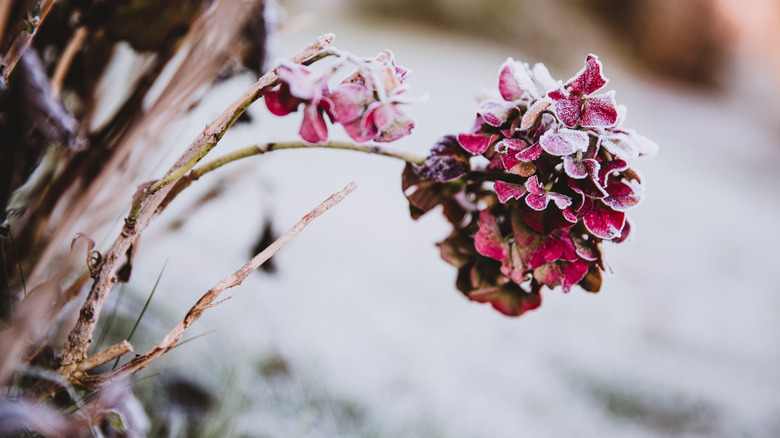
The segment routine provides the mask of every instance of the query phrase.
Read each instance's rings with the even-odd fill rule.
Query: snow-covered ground
[[[208,287],[246,262],[266,216],[280,234],[323,199],[353,180],[359,183],[358,191],[320,218],[276,256],[277,275],[255,274],[234,291],[235,298],[208,312],[194,327],[192,335],[217,330],[161,359],[157,367],[193,365],[192,370],[213,386],[235,375],[229,396],[238,398],[232,431],[252,436],[641,437],[673,436],[780,437],[780,287],[776,281],[780,235],[773,228],[780,214],[777,132],[741,100],[705,95],[635,76],[608,54],[600,54],[618,101],[629,106],[627,125],[661,144],[659,156],[635,163],[646,179],[647,199],[629,214],[637,231],[632,242],[606,247],[608,261],[615,270],[600,293],[545,291],[543,307],[518,319],[506,318],[485,305],[469,302],[454,288],[455,269],[440,260],[435,244],[448,234],[448,226],[437,210],[413,222],[400,189],[400,161],[341,151],[280,151],[224,169],[221,175],[230,179],[230,192],[197,212],[179,232],[166,233],[164,223],[177,217],[195,198],[184,196],[144,237],[134,274],[138,290],[149,291],[164,260],[169,260],[156,299],[170,311],[172,324]],[[423,155],[440,135],[469,129],[476,95],[495,85],[498,68],[507,56],[535,63],[519,51],[412,26],[322,21],[309,28],[282,36],[279,54],[291,54],[325,31],[337,33],[336,47],[367,57],[392,47],[400,64],[412,69],[410,94],[428,94],[428,102],[410,108],[417,119],[416,132],[397,147]],[[262,141],[291,139],[300,119],[271,119],[260,106],[251,109],[255,122],[229,131],[221,151]],[[252,81],[245,77],[217,87],[187,125],[173,136],[185,144]],[[290,372],[270,377],[256,371],[271,358],[282,358]],[[197,183],[201,191],[221,176],[216,173]],[[552,71],[564,81],[577,71]]]

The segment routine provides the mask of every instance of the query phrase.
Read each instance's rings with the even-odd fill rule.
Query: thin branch
[[[175,347],[187,329],[202,315],[204,311],[221,303],[226,300],[217,301],[221,294],[228,289],[241,284],[248,276],[303,230],[311,222],[326,211],[341,201],[357,187],[356,183],[352,182],[339,192],[335,193],[306,215],[288,231],[237,271],[220,281],[202,296],[183,318],[156,346],[143,355],[137,356],[114,371],[96,376],[83,375],[75,383],[88,389],[97,389],[109,383],[137,373],[155,360]]]
[[[133,346],[126,340],[125,340],[86,358],[78,363],[77,368],[79,372],[85,372],[104,364],[112,360],[116,359],[125,354],[133,351]]]
[[[60,94],[64,80],[75,56],[81,48],[87,36],[87,28],[84,26],[77,28],[71,37],[61,55],[51,79],[51,93],[53,97],[57,98]]]
[[[179,164],[169,171],[169,173],[140,194],[134,203],[128,216],[128,220],[132,223],[138,215],[146,199],[154,194],[164,187],[177,180],[190,170],[214,148],[227,131],[252,103],[262,96],[265,90],[275,85],[278,79],[275,70],[261,77],[257,82],[229,107],[225,110],[221,116],[208,125],[201,135],[188,149],[189,155],[185,161],[180,160]],[[291,59],[291,62],[300,63],[318,54],[334,40],[334,34],[325,34],[306,49]]]
[[[169,183],[176,180],[170,176],[181,173],[181,169],[189,169],[209,151],[214,148],[219,140],[250,104],[260,97],[268,89],[276,84],[279,79],[274,70],[263,76],[217,118],[204,129],[172,167],[155,190],[144,189],[137,198],[121,232],[113,244],[103,255],[103,260],[94,276],[95,280],[86,300],[79,313],[79,319],[69,335],[61,352],[61,365],[58,372],[69,377],[75,377],[77,362],[84,358],[89,347],[104,301],[115,283],[120,260],[146,227],[160,204],[165,198],[171,187]],[[334,34],[327,34],[322,36],[314,43],[293,57],[290,61],[299,63],[315,55],[332,42]]]
[[[33,39],[48,13],[57,0],[42,0],[40,3],[41,9],[39,15],[37,16],[38,20],[32,33],[28,33],[26,29],[20,31],[11,43],[7,52],[2,57],[0,64],[0,71],[3,79],[7,80],[11,73],[23,54],[31,44]]]
[[[158,208],[158,213],[163,210],[180,193],[194,182],[204,175],[218,169],[227,164],[256,155],[261,155],[271,151],[289,149],[331,149],[356,151],[399,159],[410,163],[421,164],[425,161],[425,157],[405,153],[386,148],[378,144],[357,144],[348,142],[332,141],[325,143],[310,144],[299,141],[291,141],[287,142],[274,142],[246,147],[219,157],[192,170],[186,175],[178,180],[165,199]]]
[[[244,148],[216,159],[197,168],[192,171],[192,178],[197,179],[203,175],[231,162],[251,156],[262,154],[276,150],[293,149],[331,149],[348,150],[390,157],[402,160],[411,163],[422,164],[426,158],[389,149],[377,144],[357,144],[348,142],[332,141],[326,143],[310,144],[298,141],[284,142],[268,143],[260,145],[255,145]]]
[[[9,19],[13,5],[13,1],[4,1],[0,3],[0,42],[2,41],[5,34],[5,29]]]

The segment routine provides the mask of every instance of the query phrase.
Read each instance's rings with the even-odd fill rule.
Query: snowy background
[[[630,108],[626,124],[661,145],[658,157],[633,163],[646,179],[647,199],[629,214],[637,232],[631,242],[606,247],[606,258],[617,274],[606,278],[601,293],[544,291],[542,308],[516,319],[504,317],[489,306],[470,302],[454,288],[456,270],[441,260],[435,244],[450,232],[438,209],[413,222],[400,189],[402,163],[391,159],[341,151],[281,151],[251,159],[204,178],[144,235],[130,292],[142,302],[167,260],[155,300],[160,333],[165,333],[210,286],[245,263],[267,217],[280,234],[322,200],[351,181],[359,183],[356,192],[320,218],[276,256],[277,274],[255,274],[233,291],[234,298],[203,316],[188,336],[206,335],[178,349],[138,376],[184,370],[218,395],[231,435],[286,437],[374,436],[381,437],[658,437],[780,437],[780,288],[776,280],[780,235],[773,228],[780,214],[779,117],[771,112],[774,103],[752,98],[758,86],[733,77],[733,84],[716,95],[653,78],[627,66],[611,47],[598,45],[564,60],[529,57],[522,42],[502,44],[418,25],[316,12],[309,25],[293,26],[278,37],[277,56],[293,54],[320,34],[334,31],[338,48],[366,57],[391,47],[399,64],[412,69],[410,95],[428,95],[427,102],[409,108],[418,121],[416,131],[396,147],[422,155],[442,134],[463,132],[471,126],[476,95],[495,86],[498,68],[506,58],[547,63],[555,78],[566,80],[579,70],[588,51],[599,54],[618,101]],[[250,109],[254,122],[233,128],[219,146],[223,152],[262,141],[291,139],[299,124],[298,116],[271,118],[260,104]],[[254,79],[244,76],[216,87],[189,120],[172,128],[171,158]],[[216,180],[229,185],[229,192],[194,214],[183,227],[171,233],[170,227]],[[137,352],[154,345],[156,336],[135,344]],[[749,65],[728,74],[753,74]],[[287,12],[303,24],[292,3]],[[336,138],[345,137],[338,126],[332,130]]]

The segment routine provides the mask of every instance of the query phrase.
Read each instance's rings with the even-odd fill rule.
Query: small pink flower
[[[561,156],[569,155],[578,151],[583,152],[587,151],[589,144],[589,136],[586,132],[566,128],[562,128],[557,130],[549,130],[544,133],[539,140],[541,147],[548,153],[552,155]]]
[[[539,211],[545,210],[547,208],[547,204],[552,200],[559,209],[563,210],[572,204],[571,198],[565,195],[546,190],[539,182],[538,178],[535,174],[527,180],[525,186],[528,191],[526,198],[527,205],[533,209]]]
[[[508,58],[501,67],[499,74],[499,92],[504,100],[509,102],[513,102],[523,98],[533,101],[539,99],[539,94],[532,78],[532,74],[527,64],[515,61],[511,58]]]
[[[396,65],[391,51],[384,51],[379,54],[374,61],[368,63],[363,70],[358,70],[338,85],[334,91],[326,96],[333,103],[329,108],[329,113],[333,122],[342,124],[349,137],[358,142],[373,140],[379,142],[391,142],[410,134],[414,126],[414,119],[400,107],[404,103],[399,97],[405,90],[403,82],[409,72],[404,68]]]
[[[361,136],[371,138],[375,141],[380,142],[392,142],[400,138],[410,134],[415,125],[415,121],[411,116],[398,106],[397,102],[390,101],[386,102],[381,102],[377,101],[369,105],[361,121]]]
[[[284,63],[277,68],[280,85],[266,92],[264,98],[269,111],[274,115],[283,116],[297,111],[299,107],[303,104],[303,120],[299,133],[302,139],[310,143],[317,143],[327,140],[328,133],[326,122],[323,115],[326,109],[331,108],[332,102],[324,96],[327,92],[327,76],[316,76],[307,67],[292,63]]]
[[[479,253],[497,260],[501,260],[508,255],[508,245],[503,239],[496,217],[491,214],[488,210],[482,210],[479,214],[479,230],[475,236],[475,247]]]
[[[555,102],[555,112],[563,124],[570,128],[574,128],[578,123],[584,127],[607,127],[616,125],[618,114],[613,91],[598,95],[592,95],[607,83],[607,79],[602,75],[602,65],[597,56],[592,54],[587,57],[585,67],[562,87],[547,94]]]

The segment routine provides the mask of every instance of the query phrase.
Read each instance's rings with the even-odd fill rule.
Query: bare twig
[[[237,271],[220,281],[204,294],[171,331],[153,348],[143,355],[137,356],[114,371],[98,376],[82,376],[74,383],[88,389],[98,389],[107,384],[136,373],[164,354],[174,348],[185,332],[206,310],[223,302],[217,300],[224,291],[235,286],[240,285],[247,276],[257,269],[266,261],[297,235],[312,221],[342,200],[356,188],[357,184],[352,182],[339,192],[335,193],[306,215],[288,231]]]
[[[165,199],[158,208],[158,213],[164,209],[180,193],[195,181],[204,175],[218,169],[227,164],[256,155],[261,155],[275,150],[320,148],[325,149],[348,150],[390,157],[402,160],[409,163],[422,164],[426,158],[389,149],[377,144],[357,144],[349,142],[332,141],[324,143],[312,144],[296,141],[274,142],[250,146],[224,155],[195,168],[178,180]]]
[[[36,34],[38,29],[48,13],[57,0],[42,0],[40,4],[41,9],[33,32],[29,33],[25,30],[20,31],[13,40],[7,52],[2,57],[0,64],[0,70],[3,76],[3,79],[7,79],[20,59],[23,53],[27,50]]]
[[[75,56],[81,48],[87,36],[87,29],[84,25],[76,29],[68,42],[57,64],[51,80],[51,94],[55,97],[59,97],[65,77]]]
[[[163,201],[171,187],[171,183],[189,170],[213,148],[229,128],[251,104],[279,80],[274,70],[262,77],[216,119],[206,127],[170,169],[164,178],[150,188],[143,190],[136,199],[120,234],[110,248],[104,254],[103,260],[94,277],[95,281],[79,314],[79,319],[70,333],[61,353],[61,362],[59,372],[64,376],[75,377],[77,363],[86,356],[104,302],[115,282],[120,260],[148,224],[159,204]],[[334,37],[333,33],[322,36],[310,46],[291,58],[292,62],[300,63],[315,55],[330,44]]]
[[[1,43],[5,34],[5,29],[13,7],[13,1],[4,1],[0,3],[0,41]]]
[[[131,223],[139,213],[146,199],[154,194],[162,188],[179,179],[192,168],[213,149],[222,137],[233,124],[244,112],[248,107],[262,95],[265,90],[276,84],[277,78],[275,70],[263,76],[248,90],[205,129],[201,135],[189,148],[167,175],[156,182],[139,196],[134,203],[128,216]],[[305,50],[290,59],[293,63],[301,63],[318,54],[333,41],[334,34],[327,34],[322,36]]]
[[[52,191],[50,211],[55,206],[63,211],[56,228],[42,242],[42,248],[29,272],[29,284],[37,284],[51,276],[51,267],[57,265],[62,272],[70,272],[73,258],[62,260],[61,252],[74,233],[76,223],[83,230],[102,226],[107,218],[96,214],[96,205],[101,205],[99,211],[117,210],[125,207],[115,198],[139,181],[141,170],[146,168],[143,164],[160,145],[162,134],[171,123],[189,110],[200,98],[199,89],[214,79],[233,55],[236,41],[240,39],[240,33],[249,18],[247,14],[259,0],[245,0],[240,2],[212,1],[212,7],[194,22],[180,45],[164,49],[155,56],[155,60],[140,78],[126,101],[97,137],[110,155],[92,163],[63,163],[65,170]],[[174,53],[182,54],[185,59],[165,83],[164,90],[156,96],[143,91],[150,80],[162,86],[163,80],[159,75],[162,65],[170,65]],[[100,171],[93,177],[85,179],[83,169],[95,166]],[[63,197],[68,190],[74,193],[74,198]],[[148,99],[150,106],[141,108],[141,102]]]
[[[79,362],[77,368],[79,372],[85,372],[104,364],[112,360],[116,359],[125,354],[133,351],[133,347],[126,339],[120,342],[91,356],[90,356]]]

